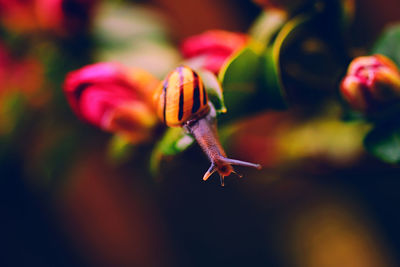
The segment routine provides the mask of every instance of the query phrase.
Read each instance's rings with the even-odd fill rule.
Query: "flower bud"
[[[374,55],[370,56],[358,57],[352,61],[348,68],[347,74],[341,83],[340,89],[343,97],[351,107],[362,112],[369,113],[374,112],[390,103],[400,99],[400,72],[394,62],[382,55]]]
[[[129,69],[117,63],[96,63],[98,64],[89,65],[78,70],[71,72],[67,77],[64,84],[64,91],[67,97],[69,103],[75,113],[82,119],[104,130],[121,134],[134,143],[144,141],[151,136],[151,132],[157,122],[155,112],[152,108],[150,100],[150,96],[158,81],[152,75],[141,69]]]
[[[217,74],[226,60],[234,53],[246,45],[248,40],[248,36],[244,34],[219,30],[210,30],[201,34],[190,37],[184,40],[181,46],[181,51],[184,57],[192,61],[196,61],[196,66],[210,71]]]

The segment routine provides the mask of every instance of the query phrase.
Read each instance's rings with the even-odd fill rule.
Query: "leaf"
[[[386,29],[375,44],[371,52],[373,54],[382,54],[390,58],[399,66],[400,66],[400,24],[396,24]]]
[[[390,163],[400,163],[400,124],[397,120],[397,124],[384,125],[380,125],[376,127],[368,134],[364,140],[365,147],[371,154],[385,162]]]
[[[285,92],[283,86],[279,61],[279,56],[275,59],[273,48],[269,48],[266,52],[264,56],[264,64],[263,68],[264,72],[265,87],[265,101],[269,103],[272,108],[286,108]]]
[[[161,161],[164,156],[171,155],[175,155],[183,151],[189,147],[193,143],[194,139],[181,128],[176,127],[172,127],[167,129],[164,135],[160,141],[156,145],[151,155],[150,162],[150,171],[154,176],[158,172]]]
[[[281,57],[282,53],[286,48],[299,34],[303,32],[303,28],[310,20],[310,16],[299,15],[287,22],[280,30],[271,44],[265,50],[261,43],[257,41],[252,41],[229,61],[225,64],[220,73],[219,78],[221,82],[224,93],[225,102],[231,119],[270,108],[281,109],[286,107],[286,99],[281,70]],[[271,38],[275,35],[270,35]]]
[[[208,95],[215,108],[218,113],[226,113],[227,109],[225,105],[223,93],[223,90],[220,83],[214,73],[211,72],[203,69],[201,69],[197,70],[202,79]]]
[[[218,77],[221,82],[222,87],[224,91],[224,99],[231,118],[243,115],[243,113],[249,112],[252,103],[257,90],[257,84],[259,79],[261,58],[256,48],[250,44],[241,50],[226,63],[225,63],[220,72]]]
[[[294,37],[298,29],[306,23],[310,18],[301,15],[296,17],[291,20],[281,29],[272,45],[267,49],[264,55],[263,66],[263,76],[265,84],[265,89],[264,96],[265,100],[271,107],[276,108],[282,108],[286,107],[285,92],[284,86],[282,81],[281,68],[280,64],[282,51],[283,51],[285,47]]]

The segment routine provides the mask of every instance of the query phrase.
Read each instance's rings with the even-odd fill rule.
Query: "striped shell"
[[[186,122],[190,120],[200,118],[204,116],[209,112],[210,108],[208,104],[208,97],[202,81],[198,74],[190,68],[186,66],[180,66],[173,71],[169,73],[156,91],[154,97],[158,116],[167,126],[174,127],[182,126]]]

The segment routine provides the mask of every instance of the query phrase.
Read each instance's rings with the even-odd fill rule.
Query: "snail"
[[[218,139],[215,120],[215,110],[211,102],[208,101],[208,95],[201,78],[197,73],[187,66],[179,66],[167,75],[155,92],[154,96],[154,100],[158,116],[163,123],[170,127],[183,127],[188,133],[192,135],[210,160],[211,165],[203,177],[203,180],[207,180],[213,173],[218,172],[220,176],[221,185],[224,186],[224,177],[234,173],[241,177],[243,177],[234,171],[232,165],[237,165],[251,167],[260,169],[261,165],[228,158]]]

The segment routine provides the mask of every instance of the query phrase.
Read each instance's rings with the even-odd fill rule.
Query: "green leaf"
[[[267,49],[264,55],[263,76],[265,85],[265,90],[264,94],[265,100],[271,107],[276,108],[282,108],[286,107],[285,92],[284,86],[282,81],[281,68],[281,58],[282,52],[285,48],[296,35],[299,28],[309,21],[308,17],[301,15],[294,18],[285,24],[285,26],[281,29],[272,45]]]
[[[371,131],[366,137],[364,141],[364,144],[367,150],[373,155],[385,162],[390,163],[400,163],[400,124],[398,121],[397,124],[386,125],[382,125],[378,126]]]
[[[226,63],[220,72],[219,78],[222,84],[224,91],[224,97],[226,105],[229,111],[230,118],[236,118],[254,112],[271,108],[281,109],[286,107],[286,100],[284,86],[282,81],[281,66],[281,56],[286,47],[301,33],[306,23],[310,21],[310,16],[299,15],[286,23],[280,30],[271,44],[265,49],[263,44],[257,41],[251,41],[249,45],[244,48]]]
[[[272,47],[265,52],[264,58],[264,65],[263,67],[264,73],[263,77],[265,81],[265,101],[269,103],[272,108],[285,108],[286,106],[285,93],[282,81],[280,64],[279,63],[279,57],[280,56],[276,57]]]
[[[215,108],[218,113],[226,113],[227,109],[225,105],[223,93],[223,90],[220,83],[214,73],[211,72],[203,69],[201,69],[197,70],[202,79],[208,95]]]
[[[260,67],[261,59],[257,50],[251,43],[240,51],[224,65],[219,74],[219,79],[221,82],[222,87],[224,91],[224,99],[231,118],[243,115],[243,113],[249,112],[252,107],[251,104],[257,91],[258,82],[260,71]]]
[[[181,128],[176,127],[172,127],[167,129],[164,135],[160,141],[156,145],[152,152],[150,160],[150,171],[153,175],[157,174],[161,162],[164,156],[173,155],[177,154],[183,151],[189,147],[193,143],[194,139]]]
[[[375,44],[371,52],[373,54],[382,54],[392,59],[399,67],[400,65],[400,24],[396,24],[386,29]]]

